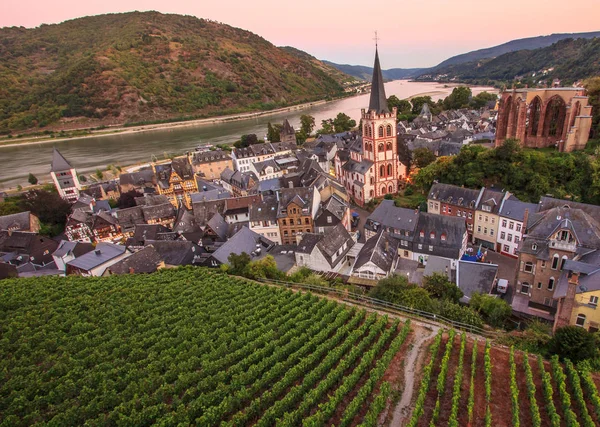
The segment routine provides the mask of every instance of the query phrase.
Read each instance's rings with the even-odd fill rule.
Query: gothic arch
[[[391,142],[387,142],[386,146],[386,150],[392,150],[392,144]]]
[[[499,134],[500,132],[499,138],[503,139],[508,137],[508,131],[509,117],[511,116],[513,100],[512,96],[508,96],[503,103],[502,113],[503,111],[502,117],[499,118],[498,128]]]
[[[540,97],[536,96],[530,104],[528,111],[528,117],[526,131],[526,137],[534,139],[538,134],[541,117],[542,105],[542,101]]]
[[[386,128],[386,134],[388,137],[392,136],[392,126],[388,124]]]
[[[380,177],[384,177],[385,175],[385,168],[382,164],[380,167]]]
[[[384,150],[384,144],[382,143],[381,142],[378,146],[378,152],[383,152]]]
[[[392,170],[392,166],[393,165],[389,164],[387,166],[387,176],[391,176],[393,175]]]
[[[381,194],[386,194],[386,186],[384,185],[382,185],[381,190]]]
[[[388,192],[391,193],[393,193],[393,186],[390,184],[388,188]]]
[[[378,129],[378,137],[384,137],[384,128],[381,124]]]
[[[550,144],[562,139],[562,134],[565,121],[566,111],[566,104],[562,97],[555,95],[549,99],[546,105],[544,121],[544,127],[542,136],[548,138],[547,143]]]

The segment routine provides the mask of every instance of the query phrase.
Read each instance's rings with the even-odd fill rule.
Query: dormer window
[[[421,230],[419,234],[421,238],[424,238],[425,234],[423,230]]]
[[[532,244],[532,250],[535,250],[533,251],[537,250],[537,246],[534,242],[534,244]]]
[[[440,238],[441,238],[442,241],[446,241],[446,234],[444,233],[442,233]]]
[[[435,232],[430,232],[430,239],[435,239]]]

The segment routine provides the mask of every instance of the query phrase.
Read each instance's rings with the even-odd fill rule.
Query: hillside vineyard
[[[73,278],[5,281],[0,292],[0,361],[4,378],[0,387],[0,424],[15,426],[49,422],[55,425],[176,425],[180,424],[217,425],[311,425],[375,425],[390,392],[389,384],[383,380],[391,360],[402,349],[410,331],[409,323],[402,324],[305,293],[297,293],[197,269],[179,269],[143,276],[125,276],[97,279]]]

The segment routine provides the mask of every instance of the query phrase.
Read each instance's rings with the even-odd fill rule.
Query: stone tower
[[[81,187],[76,171],[55,147],[53,153],[51,167],[51,176],[60,196],[64,199],[73,202],[79,198],[79,194]]]
[[[371,184],[374,188],[374,197],[381,197],[387,194],[395,194],[398,190],[398,179],[401,173],[397,150],[397,133],[396,124],[397,110],[395,106],[390,112],[387,102],[377,48],[375,58],[370,99],[368,110],[361,109],[363,148],[363,159],[373,162],[372,172],[370,176]]]

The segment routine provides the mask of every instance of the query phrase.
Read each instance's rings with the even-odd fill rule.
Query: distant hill
[[[289,50],[276,47],[266,40],[250,32],[219,23],[193,17],[153,12],[134,12],[80,18],[53,25],[45,25],[32,29],[13,27],[0,28],[0,133],[46,126],[55,129],[145,121],[169,120],[178,117],[193,117],[269,109],[296,103],[311,101],[343,93],[342,83],[350,78],[313,58],[303,58]]]
[[[362,66],[357,65],[339,64],[324,60],[322,62],[335,68],[348,75],[353,76],[362,80],[370,81],[372,77],[373,69],[372,67]],[[408,69],[396,68],[392,68],[394,69],[382,70],[383,78],[389,80],[395,80],[411,78],[421,74],[429,69],[423,68],[412,68]]]
[[[561,79],[563,84],[568,84],[581,79],[600,74],[600,38],[587,39],[583,38],[576,39],[564,39],[547,47],[530,50],[523,50],[507,53],[494,58],[484,59],[467,63],[455,64],[436,68],[418,77],[418,80],[457,81],[481,84],[495,84],[501,82],[510,82],[517,80],[525,84],[537,84],[541,81],[545,82],[555,78]]]
[[[575,39],[579,38],[588,39],[596,37],[600,37],[600,31],[596,32],[554,34],[546,36],[542,36],[519,39],[510,41],[500,45],[488,48],[472,51],[467,53],[454,56],[438,64],[434,69],[440,69],[452,65],[476,61],[482,59],[497,57],[506,53],[522,50],[529,50],[541,48],[549,46],[561,40],[570,38]]]

